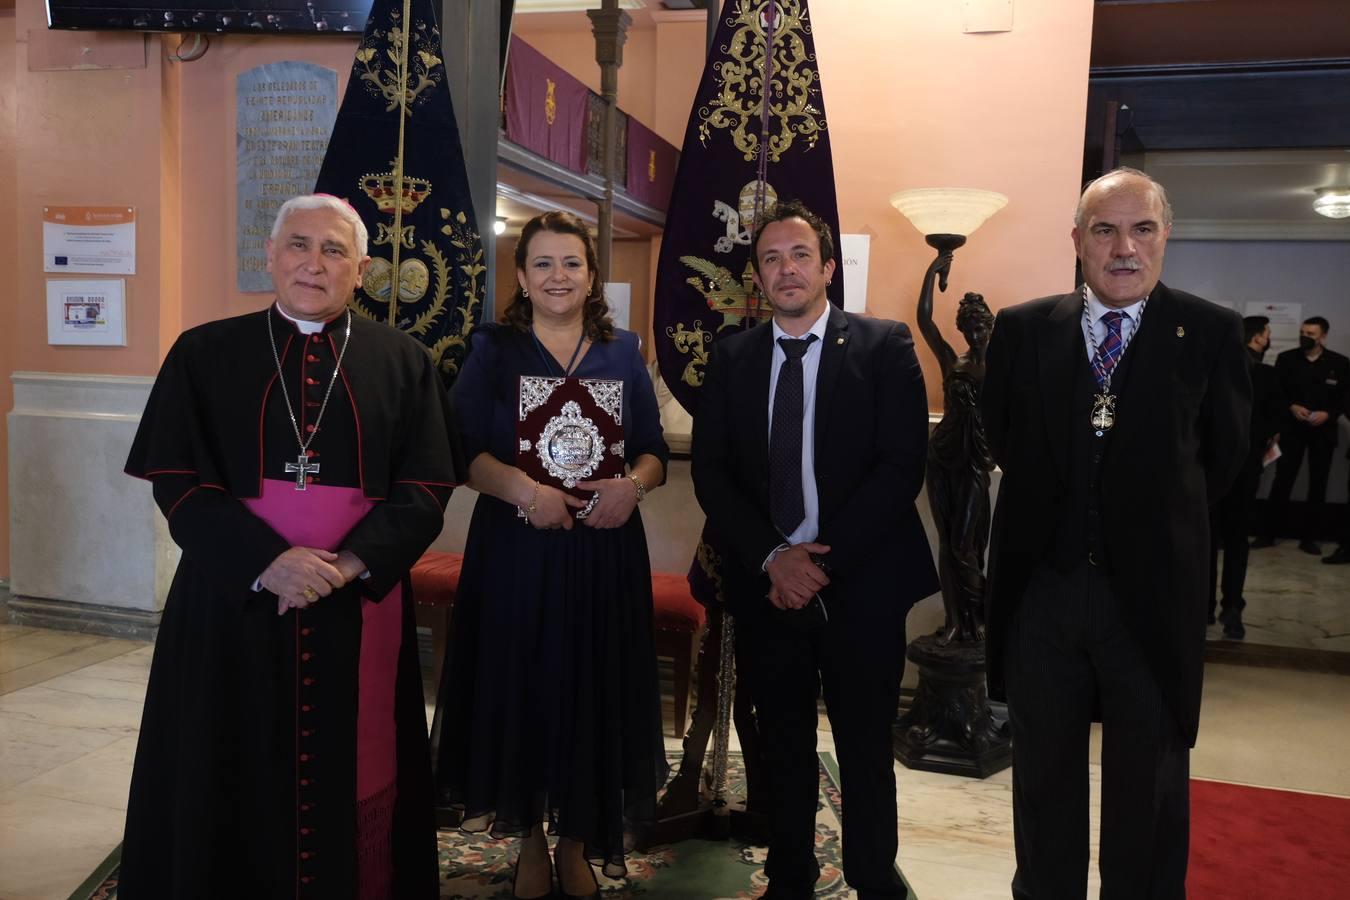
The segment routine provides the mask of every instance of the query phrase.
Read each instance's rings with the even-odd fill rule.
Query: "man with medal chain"
[[[1088,869],[1088,751],[1091,722],[1102,722],[1101,897],[1159,900],[1184,897],[1188,833],[1188,758],[1198,727],[1208,582],[1209,506],[1225,494],[1246,457],[1251,391],[1240,319],[1230,311],[1159,283],[1173,213],[1162,186],[1140,171],[1119,168],[1089,184],[1080,198],[1071,234],[1084,275],[1081,290],[1005,308],[998,316],[988,352],[982,411],[993,454],[1003,472],[993,526],[987,615],[990,694],[1008,701],[1014,741],[1014,820],[1017,869],[1011,891],[1018,900],[1086,897]]]

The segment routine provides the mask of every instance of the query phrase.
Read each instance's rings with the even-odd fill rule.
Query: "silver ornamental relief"
[[[607,379],[580,379],[580,383],[586,388],[596,405],[609,414],[618,425],[622,425],[623,382],[619,380]]]
[[[545,404],[556,389],[563,384],[565,379],[534,376],[521,376],[519,394],[519,420],[524,421],[528,414]]]
[[[590,418],[583,416],[579,405],[572,400],[563,405],[561,414],[550,419],[539,436],[535,446],[539,459],[550,476],[558,479],[568,488],[574,488],[578,481],[588,479],[596,470],[604,457],[605,445],[599,429]]]
[[[625,452],[625,442],[621,440],[610,445],[610,453],[615,456],[619,457],[623,457]]]

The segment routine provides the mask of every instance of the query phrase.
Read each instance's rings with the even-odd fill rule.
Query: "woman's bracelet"
[[[517,506],[517,516],[529,522],[529,516],[537,510],[537,501],[540,485],[537,479],[534,483],[532,495],[528,507]]]
[[[637,503],[642,502],[645,498],[647,491],[646,485],[641,480],[635,473],[630,473],[627,477],[632,481],[636,488],[637,494]]]

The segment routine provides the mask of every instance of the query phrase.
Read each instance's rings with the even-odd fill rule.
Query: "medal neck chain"
[[[1123,360],[1129,345],[1137,334],[1142,324],[1142,318],[1147,302],[1147,296],[1140,301],[1133,315],[1123,314],[1125,318],[1132,320],[1133,326],[1128,337],[1123,337],[1120,354],[1117,361],[1117,368]],[[1100,351],[1100,344],[1093,336],[1093,321],[1089,307],[1087,284],[1082,286],[1083,309],[1082,318],[1085,331],[1093,347],[1094,359]],[[1111,384],[1115,369],[1107,373],[1101,386],[1102,394],[1109,395],[1111,391]]]
[[[290,399],[272,327],[271,306],[267,311],[267,323],[269,339],[283,396],[296,439],[301,451],[301,456],[304,456],[317,433],[340,371],[342,362],[351,337],[352,315],[351,311],[347,309],[347,319],[343,344],[338,354],[333,373],[323,399],[322,403],[313,423],[313,429],[307,439],[302,439],[297,418]]]
[[[530,333],[537,349],[545,365],[546,369],[551,375],[553,367],[557,365],[556,361],[543,345],[533,327],[531,326]],[[586,329],[583,325],[578,341],[568,362],[562,373],[563,377],[568,377],[573,370],[586,338]]]

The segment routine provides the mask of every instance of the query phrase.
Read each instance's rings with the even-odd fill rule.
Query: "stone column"
[[[618,71],[622,64],[622,52],[631,18],[626,12],[618,8],[618,0],[603,0],[603,8],[588,10],[596,43],[596,59],[601,69],[601,95],[605,105],[602,126],[602,175],[604,187],[603,198],[599,208],[597,251],[601,283],[610,281],[614,195],[614,177],[617,166],[616,153],[616,136],[618,81]]]

